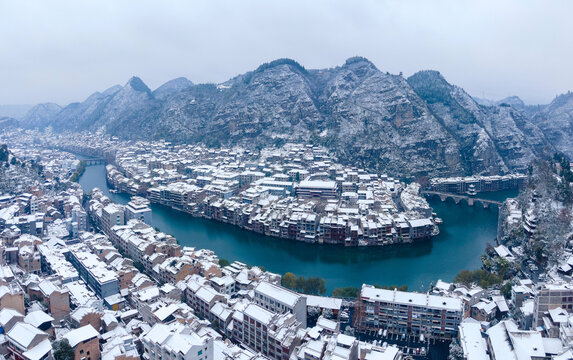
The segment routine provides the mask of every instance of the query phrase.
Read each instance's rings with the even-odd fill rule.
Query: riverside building
[[[436,338],[451,338],[456,336],[460,323],[463,318],[463,308],[462,301],[457,298],[431,295],[393,290],[379,289],[369,285],[363,285],[359,296],[358,315],[355,321],[355,326],[361,330],[386,330],[391,333],[421,335]]]

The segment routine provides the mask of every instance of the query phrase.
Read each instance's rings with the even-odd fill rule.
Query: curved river
[[[160,205],[151,205],[153,226],[176,237],[180,245],[211,249],[221,258],[240,261],[252,265],[260,265],[273,272],[281,274],[290,272],[307,277],[316,276],[325,278],[328,293],[338,287],[355,286],[360,287],[363,283],[387,285],[407,285],[410,290],[423,290],[439,279],[451,282],[458,272],[465,269],[471,270],[481,266],[480,257],[488,242],[494,245],[497,228],[497,209],[484,210],[481,205],[470,207],[464,204],[456,205],[452,201],[442,202],[438,199],[432,199],[430,204],[445,223],[440,227],[440,234],[430,241],[389,247],[358,247],[326,246],[296,242],[263,236],[234,226],[191,216]],[[105,178],[105,166],[88,166],[80,179],[80,183],[86,192],[97,186],[116,203],[127,204],[130,195],[109,193]],[[479,195],[498,200],[517,195],[517,190]]]

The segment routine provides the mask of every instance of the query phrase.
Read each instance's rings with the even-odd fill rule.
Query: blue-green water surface
[[[388,247],[349,247],[309,244],[263,236],[231,225],[194,217],[160,205],[151,205],[153,226],[176,237],[181,245],[211,249],[221,258],[240,261],[252,265],[261,265],[270,271],[282,274],[289,271],[306,277],[316,276],[325,278],[329,294],[335,287],[358,286],[364,283],[387,285],[407,285],[410,290],[422,290],[439,279],[451,281],[460,270],[473,269],[480,267],[480,257],[488,243],[495,244],[498,208],[485,209],[480,205],[471,208],[463,202],[457,206],[453,201],[442,202],[435,197],[429,201],[434,210],[445,222],[440,228],[440,234],[429,241]],[[124,204],[130,200],[128,195],[110,193],[105,182],[105,166],[89,166],[79,180],[85,192],[99,186],[113,201]],[[486,194],[487,198],[499,200],[517,195],[517,190]]]

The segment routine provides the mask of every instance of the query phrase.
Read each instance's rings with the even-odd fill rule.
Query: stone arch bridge
[[[498,201],[473,197],[461,194],[456,194],[433,191],[427,191],[425,190],[420,192],[428,197],[434,196],[438,196],[441,201],[445,201],[449,198],[453,200],[457,205],[462,201],[466,202],[468,206],[473,206],[477,203],[481,203],[483,207],[487,209],[492,205],[494,205],[501,209],[503,202]]]
[[[85,166],[105,165],[106,165],[107,162],[106,159],[100,158],[91,158],[89,159],[83,159],[82,161],[84,162]]]

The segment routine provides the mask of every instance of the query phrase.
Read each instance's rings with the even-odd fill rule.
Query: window
[[[202,355],[203,351],[204,350],[200,350],[198,353],[198,356]]]

